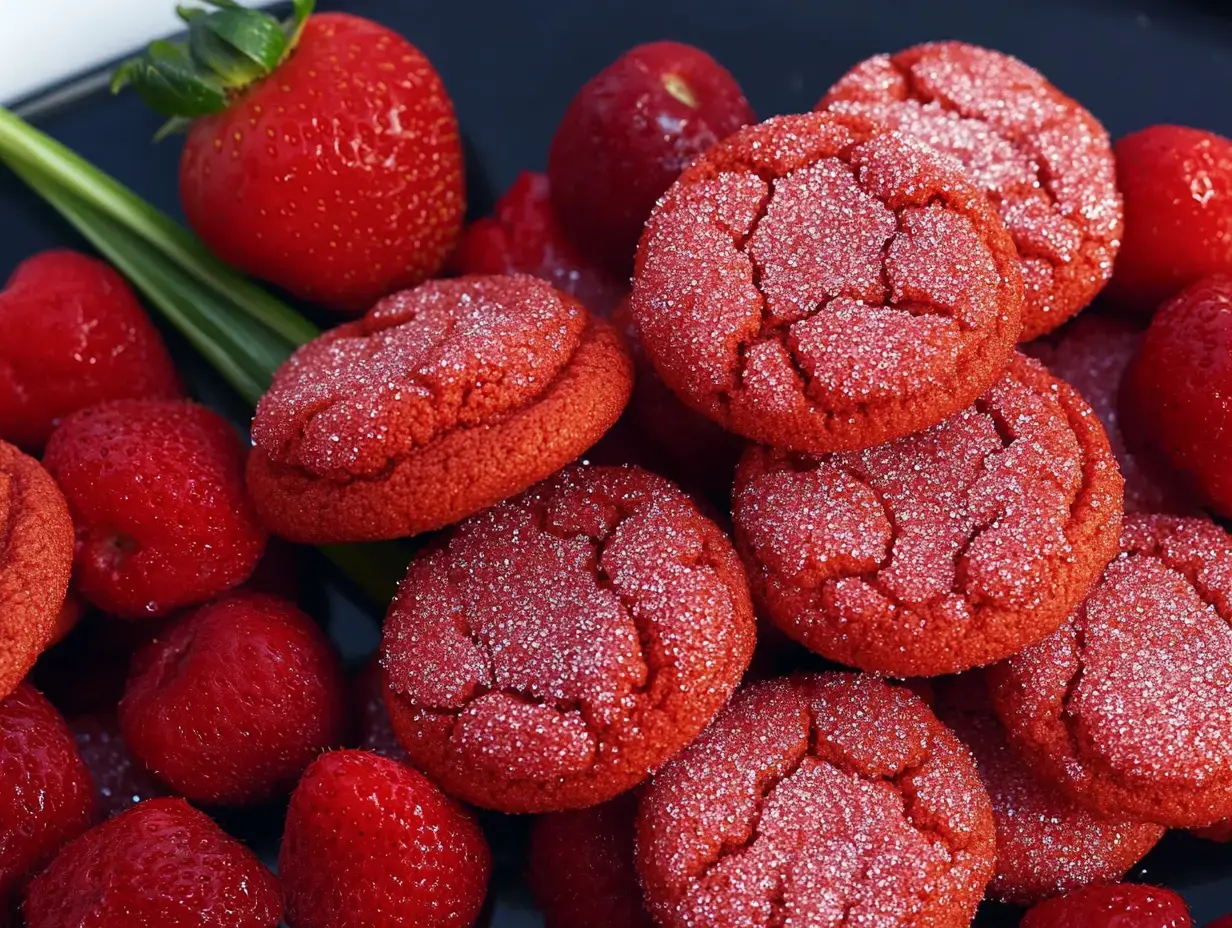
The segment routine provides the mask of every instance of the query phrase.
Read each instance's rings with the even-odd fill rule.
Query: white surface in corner
[[[95,69],[136,50],[149,41],[178,31],[182,25],[174,13],[176,0],[0,0],[0,103],[10,103],[75,76]],[[240,0],[248,5],[264,5],[255,0]]]

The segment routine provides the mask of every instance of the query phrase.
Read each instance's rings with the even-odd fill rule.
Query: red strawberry
[[[552,211],[547,175],[524,171],[497,203],[493,217],[476,221],[464,233],[456,258],[457,270],[464,274],[498,274],[527,273],[546,280],[555,287],[575,297],[593,312],[606,317],[629,289],[627,281],[611,275],[585,258],[563,233]]]
[[[100,818],[107,819],[149,798],[163,795],[165,791],[133,757],[122,737],[114,710],[102,710],[72,718],[68,723],[76,741],[81,757],[89,771],[94,787]]]
[[[118,400],[84,409],[66,418],[48,444],[43,463],[64,492],[76,526],[75,588],[86,600],[115,615],[133,619],[166,616],[177,609],[205,601],[246,581],[262,555],[267,536],[248,500],[243,477],[244,450],[232,427],[215,412],[194,403],[168,400]]]
[[[118,709],[124,739],[136,757],[176,793],[197,802],[218,805],[251,805],[288,792],[317,753],[343,743],[347,717],[347,695],[341,665],[326,636],[310,618],[289,602],[255,592],[230,595],[188,614],[134,656],[125,693]]]
[[[1172,891],[1151,886],[1132,884],[1115,884],[1088,887],[1039,903],[1023,917],[1020,928],[1191,928],[1193,922],[1184,900]]]
[[[121,67],[116,83],[131,82],[147,102],[167,116],[200,117],[190,128],[180,167],[180,197],[190,225],[218,256],[237,268],[276,284],[298,297],[353,314],[365,310],[381,296],[413,286],[438,272],[455,246],[465,209],[462,147],[453,108],[439,75],[421,52],[396,33],[370,20],[337,12],[306,17],[313,3],[297,0],[297,17],[286,29],[264,13],[237,9],[189,12],[189,42],[177,51],[167,43],[156,43],[147,56]],[[190,94],[167,94],[167,68],[195,72]]]
[[[182,390],[174,365],[160,336],[123,279],[106,264],[75,252],[64,250],[39,253],[19,265],[0,294],[0,437],[28,450],[40,451],[61,417],[107,399],[178,396]]]
[[[1222,916],[1222,917],[1208,924],[1205,928],[1232,928],[1232,914]]]
[[[223,832],[212,820],[180,799],[150,799],[105,822],[71,842],[30,885],[23,908],[28,928],[220,928],[275,928],[283,913],[277,880],[243,844]]]
[[[53,706],[30,685],[22,683],[0,703],[0,925],[16,906],[23,883],[69,840],[89,828],[94,814],[94,793],[89,774],[65,722]]]
[[[716,142],[756,119],[733,76],[702,50],[682,43],[658,42],[635,47],[589,81],[571,101],[551,143],[548,164],[552,201],[565,233],[595,260],[616,274],[629,275],[642,228],[656,201],[690,162]]]
[[[298,928],[353,928],[378,925],[390,928],[465,928],[475,923],[483,903],[491,864],[488,846],[473,817],[415,769],[368,752],[347,750],[324,755],[309,767],[291,799],[278,863],[286,894],[288,922]]]

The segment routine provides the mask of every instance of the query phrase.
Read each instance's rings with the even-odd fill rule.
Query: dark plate
[[[1102,119],[1114,137],[1155,122],[1183,123],[1232,134],[1232,21],[1223,2],[1189,3],[1164,0],[1036,0],[937,0],[928,4],[908,0],[632,0],[601,2],[590,0],[478,0],[430,3],[413,0],[322,0],[319,6],[373,17],[400,31],[428,54],[448,84],[471,148],[471,212],[482,214],[522,168],[541,168],[555,124],[572,94],[588,77],[634,43],[664,38],[691,42],[709,51],[736,75],[760,117],[807,110],[851,64],[875,52],[890,51],[928,39],[957,38],[1001,49],[1033,64]],[[178,143],[150,144],[158,120],[130,95],[108,98],[97,81],[86,80],[31,102],[26,109],[42,127],[171,213],[180,215],[175,186]],[[1232,909],[1232,848],[1170,835],[1134,874],[1135,878],[1175,887],[1190,900],[1199,925]],[[0,275],[36,250],[53,246],[83,246],[67,227],[8,176],[0,176]],[[524,821],[487,816],[497,858],[495,924],[501,928],[538,925],[519,880]],[[375,644],[376,624],[351,603],[341,583],[312,592],[349,658],[357,659]],[[226,824],[252,841],[268,857],[276,853],[278,810],[227,817]],[[205,373],[192,379],[199,395],[240,418],[242,407]],[[977,925],[1016,925],[1016,912],[988,909]]]

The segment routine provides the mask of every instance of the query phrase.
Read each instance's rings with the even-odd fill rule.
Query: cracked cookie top
[[[722,141],[682,174],[651,215],[638,251],[632,307],[647,353],[660,376],[687,404],[735,432],[769,444],[808,452],[867,448],[932,425],[969,404],[1003,373],[1020,330],[1021,277],[1012,241],[989,204],[954,161],[860,116],[809,114],[775,118]]]
[[[543,395],[569,363],[584,338],[590,319],[582,305],[534,277],[516,275],[467,277],[435,281],[385,298],[361,319],[336,327],[299,349],[279,371],[270,390],[259,403],[252,430],[254,443],[274,461],[301,469],[314,476],[341,480],[376,477],[400,458],[455,430],[497,422]]]
[[[857,65],[834,85],[818,105],[818,110],[867,116],[958,159],[1000,213],[1020,256],[1024,288],[1022,340],[1028,340],[1054,328],[1088,304],[1110,278],[1123,226],[1122,202],[1116,187],[1115,164],[1107,131],[1085,108],[1055,88],[1039,72],[1003,53],[958,42],[920,44],[894,55],[878,55]]]
[[[828,672],[758,683],[742,690],[704,733],[658,772],[641,799],[637,827],[637,863],[650,909],[663,928],[697,928],[733,924],[757,928],[799,924],[955,927],[968,926],[995,867],[995,837],[990,803],[969,754],[915,694],[870,677]]]
[[[543,811],[592,805],[630,788],[699,732],[733,691],[750,659],[754,636],[752,610],[741,566],[727,538],[684,494],[664,479],[635,468],[571,468],[516,498],[469,519],[413,562],[385,624],[382,658],[392,723],[412,759],[453,793],[475,804],[511,812]]]
[[[1138,515],[1126,519],[1119,555],[1107,568],[1098,584],[1065,624],[1043,641],[989,672],[995,706],[1013,742],[1041,775],[1101,814],[1129,816],[1171,827],[1206,826],[1232,813],[1232,537],[1207,519]]]
[[[1091,884],[1117,882],[1158,842],[1166,830],[1158,825],[1099,816],[1035,776],[1014,751],[993,712],[983,673],[975,672],[937,681],[935,713],[962,741],[972,753],[991,800],[997,834],[997,872],[987,891],[990,898],[1023,907]]]
[[[830,659],[871,672],[905,676],[928,676],[954,672],[1004,659],[1055,630],[1115,554],[1121,514],[1121,479],[1099,421],[1077,394],[1034,361],[1018,355],[1006,376],[971,406],[927,431],[861,452],[807,455],[752,446],[738,468],[733,508],[737,544],[747,566],[753,591],[769,618],[789,636]]]

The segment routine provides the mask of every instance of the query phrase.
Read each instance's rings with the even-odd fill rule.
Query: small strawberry
[[[562,231],[552,210],[548,179],[545,174],[523,171],[509,190],[498,200],[492,217],[481,219],[470,225],[462,237],[456,258],[457,270],[463,274],[502,274],[525,273],[544,279],[558,289],[575,297],[593,312],[606,317],[629,289],[628,282],[608,273],[583,256]]]
[[[585,253],[617,275],[629,275],[643,225],[658,199],[688,164],[719,140],[756,119],[735,78],[703,50],[682,43],[655,42],[633,48],[590,80],[571,101],[550,144],[548,164],[552,203],[564,231]]]
[[[163,634],[133,655],[126,689],[118,708],[121,731],[134,756],[178,795],[209,805],[251,805],[288,793],[310,762],[322,751],[344,742],[348,705],[342,666],[327,637],[311,618],[289,602],[263,594],[238,591],[182,616]]]
[[[421,52],[396,33],[370,20],[341,13],[310,15],[314,0],[297,0],[294,19],[283,25],[266,14],[240,8],[231,0],[207,0],[217,10],[180,9],[190,32],[185,43],[158,42],[117,72],[115,87],[131,83],[146,102],[179,126],[192,119],[180,166],[180,197],[190,225],[220,258],[240,269],[276,284],[298,297],[349,313],[361,312],[385,294],[413,286],[438,272],[456,244],[465,208],[462,148],[452,103],[437,72]]]
[[[1113,884],[1092,886],[1044,901],[1033,908],[1023,917],[1020,928],[1190,928],[1193,924],[1188,908],[1182,898],[1170,890],[1140,884]]]
[[[15,908],[26,879],[38,871],[65,843],[90,827],[95,811],[92,781],[65,721],[49,701],[28,684],[22,683],[0,703],[0,926]]]
[[[19,264],[0,295],[0,437],[30,451],[40,452],[59,420],[75,411],[109,399],[174,397],[183,393],[175,367],[160,336],[123,278],[105,263],[67,249],[39,253]]]
[[[287,921],[296,928],[357,928],[380,925],[389,928],[465,928],[474,924],[483,904],[491,863],[489,847],[473,817],[416,769],[368,752],[348,750],[325,754],[308,767],[289,804],[279,863],[287,904]]]
[[[28,928],[202,928],[276,928],[283,912],[277,881],[245,845],[223,832],[212,820],[180,799],[149,799],[95,827],[68,844],[29,886],[23,910]]]

